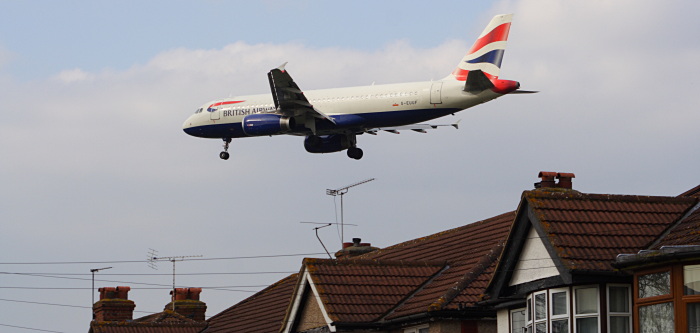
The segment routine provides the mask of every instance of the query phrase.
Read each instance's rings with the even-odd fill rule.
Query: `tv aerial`
[[[157,261],[170,261],[172,264],[172,301],[173,311],[175,311],[175,301],[176,291],[175,293],[176,285],[176,261],[182,261],[186,260],[190,258],[202,257],[202,255],[178,256],[169,256],[171,257],[164,256],[160,257],[153,255],[158,253],[153,249],[149,249],[149,257],[147,261],[150,268],[157,270]]]
[[[317,238],[328,255],[330,259],[333,259],[331,255],[320,238],[318,234],[318,230],[332,225],[338,225],[338,223],[331,223],[311,222],[307,222],[303,221],[299,223],[310,224],[312,224],[321,225],[317,227],[312,228],[315,232]],[[354,224],[348,224],[346,225],[356,226],[358,226]]]
[[[327,189],[325,194],[335,197],[339,195],[341,204],[341,224],[340,222],[341,230],[341,248],[344,241],[344,216],[343,197],[348,191],[350,188],[370,182],[376,179],[375,178],[371,178],[347,186],[336,189]]]
[[[95,273],[100,271],[110,269],[114,267],[109,266],[111,267],[107,267],[90,269],[90,271],[92,275],[92,292],[91,290],[92,298],[92,303],[94,306],[95,302],[94,300],[95,298]],[[93,312],[93,319],[95,318],[94,311]]]

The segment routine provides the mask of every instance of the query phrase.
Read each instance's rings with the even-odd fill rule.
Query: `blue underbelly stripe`
[[[379,112],[343,115],[333,115],[334,120],[340,124],[345,123],[344,118],[353,119],[347,122],[354,125],[347,127],[339,127],[328,121],[322,121],[317,123],[317,129],[320,131],[332,131],[336,129],[351,128],[371,128],[401,126],[413,124],[437,118],[460,111],[463,109],[453,108],[449,109],[442,108],[438,109],[427,109]],[[243,131],[241,123],[222,123],[188,128],[183,130],[188,134],[199,137],[208,138],[221,138],[228,137],[232,138],[249,137]],[[295,133],[302,134],[309,130],[302,128]],[[362,124],[359,126],[357,117],[363,118]]]

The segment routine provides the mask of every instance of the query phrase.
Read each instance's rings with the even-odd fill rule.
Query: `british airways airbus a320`
[[[457,129],[458,124],[436,125],[417,123],[445,116],[497,98],[510,93],[525,93],[530,91],[519,91],[520,84],[515,81],[498,79],[512,17],[510,13],[494,17],[452,73],[442,80],[421,82],[317,90],[302,92],[283,65],[270,71],[268,77],[272,94],[244,96],[207,102],[184,122],[183,129],[189,135],[205,138],[218,138],[224,140],[224,151],[220,153],[220,159],[229,159],[228,147],[233,138],[267,136],[284,134],[305,136],[304,146],[307,151],[313,153],[327,153],[345,150],[350,158],[359,159],[363,156],[363,151],[357,147],[357,136],[365,133],[372,134],[382,131],[397,133],[402,129],[420,132],[440,126],[453,126]]]

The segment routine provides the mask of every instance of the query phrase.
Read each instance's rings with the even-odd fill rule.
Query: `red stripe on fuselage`
[[[493,42],[501,41],[505,41],[507,40],[511,23],[505,23],[495,28],[486,35],[478,39],[473,45],[467,54],[471,54],[477,51],[483,47]]]
[[[234,104],[243,102],[245,101],[227,101],[223,102],[220,102],[210,105],[209,108],[222,105]]]

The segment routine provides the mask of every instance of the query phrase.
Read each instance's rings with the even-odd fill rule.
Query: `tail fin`
[[[496,15],[489,23],[468,52],[460,62],[457,67],[447,78],[466,82],[469,71],[476,70],[480,70],[490,78],[497,78],[499,74],[513,15],[512,14]]]

